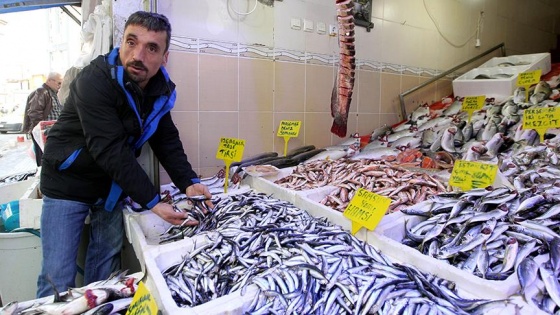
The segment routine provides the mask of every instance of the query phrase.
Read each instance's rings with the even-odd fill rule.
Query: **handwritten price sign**
[[[277,136],[285,138],[284,139],[284,157],[287,153],[289,139],[293,137],[297,137],[299,134],[300,129],[301,125],[301,121],[282,120],[279,127],[277,132]]]
[[[518,86],[530,86],[534,84],[537,84],[540,80],[542,70],[538,68],[538,70],[527,72],[523,72],[518,74],[517,83]]]
[[[497,165],[484,163],[460,160],[456,160],[450,177],[449,184],[452,186],[458,187],[465,191],[475,188],[482,188],[490,186],[494,182],[498,168]]]
[[[481,95],[479,96],[466,96],[463,101],[462,106],[462,110],[468,113],[468,120],[469,122],[474,111],[476,111],[482,109],[485,103],[486,97],[485,95]]]
[[[540,135],[541,143],[544,139],[544,135],[549,128],[560,128],[560,107],[547,107],[543,108],[525,109],[523,116],[523,129],[533,129],[537,131]]]
[[[217,159],[228,160],[237,162],[241,161],[243,154],[245,144],[245,140],[243,140],[232,138],[221,138],[216,156]]]
[[[238,139],[234,138],[221,138],[215,158],[224,160],[225,166],[225,173],[224,192],[227,193],[227,189],[229,180],[229,169],[232,161],[239,162],[242,160],[245,144],[245,140]]]
[[[282,120],[278,129],[277,136],[297,137],[299,134],[301,123],[301,121],[296,121]]]
[[[485,103],[486,96],[485,95],[482,95],[478,96],[466,96],[463,101],[462,106],[462,110],[467,112],[471,112],[476,111],[482,109]]]
[[[540,80],[542,70],[540,69],[536,69],[538,70],[527,72],[519,73],[517,79],[517,85],[525,88],[525,102],[529,101],[528,100],[528,94],[530,86],[538,83]]]
[[[371,192],[361,188],[359,188],[347,207],[343,213],[345,217],[352,221],[352,234],[356,234],[361,227],[366,227],[367,229],[372,230],[376,227],[386,212],[391,202],[391,199]]]
[[[154,315],[158,313],[158,308],[156,303],[154,299],[151,294],[145,286],[143,282],[139,282],[138,288],[126,313],[126,315]]]

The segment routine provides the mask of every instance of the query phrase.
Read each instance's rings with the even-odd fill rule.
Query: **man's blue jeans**
[[[41,220],[41,235],[43,259],[41,272],[38,279],[37,298],[54,294],[53,284],[59,292],[63,292],[69,288],[75,287],[75,280],[77,272],[77,257],[80,241],[86,218],[90,214],[90,233],[84,269],[84,285],[97,281],[107,279],[111,273],[120,269],[120,255],[123,243],[124,233],[122,207],[117,206],[112,212],[104,211],[102,202],[94,205],[81,202],[50,198],[43,195],[43,202]]]

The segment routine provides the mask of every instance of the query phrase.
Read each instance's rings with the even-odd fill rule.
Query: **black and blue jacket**
[[[151,79],[144,90],[128,78],[118,58],[118,47],[110,53],[98,57],[80,71],[70,86],[70,92],[60,116],[49,132],[44,152],[40,178],[40,187],[43,194],[52,198],[94,203],[102,199],[110,201],[105,203],[107,210],[112,210],[115,201],[129,195],[135,202],[149,209],[159,202],[159,188],[155,187],[136,159],[140,154],[141,147],[147,142],[175,185],[184,192],[187,187],[199,181],[188,160],[179,137],[178,131],[169,113],[175,103],[175,84],[170,80],[164,67]]]

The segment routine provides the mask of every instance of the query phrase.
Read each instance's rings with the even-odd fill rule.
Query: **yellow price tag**
[[[284,156],[286,156],[288,148],[288,143],[291,137],[297,137],[299,134],[300,129],[301,125],[301,121],[282,120],[279,127],[277,132],[277,136],[285,138],[284,139],[285,144],[284,147]]]
[[[549,128],[560,128],[560,107],[548,107],[544,108],[525,109],[523,116],[523,129],[534,129],[539,133],[541,142],[544,141],[544,135]]]
[[[540,80],[541,75],[542,71],[541,69],[536,69],[538,70],[527,72],[523,72],[518,74],[517,81],[517,85],[520,86],[525,86],[525,87],[533,85],[538,83]]]
[[[127,311],[125,315],[156,315],[158,312],[158,308],[156,303],[154,299],[151,294],[145,286],[143,282],[140,282],[138,286],[137,290]]]
[[[485,95],[481,95],[479,96],[466,96],[463,101],[462,106],[462,110],[468,113],[469,114],[468,119],[469,122],[474,111],[476,111],[482,109],[485,103],[486,97]]]
[[[356,234],[363,226],[370,230],[374,230],[386,212],[391,202],[391,199],[371,192],[362,188],[359,188],[343,213],[345,217],[352,221],[352,234]]]
[[[458,187],[465,191],[475,188],[482,188],[491,186],[495,179],[498,167],[497,165],[484,163],[460,160],[456,160],[450,177],[449,184],[452,186]]]
[[[219,146],[216,155],[216,159],[228,160],[238,162],[242,160],[245,143],[245,140],[243,140],[232,138],[221,138]]]
[[[245,144],[245,140],[238,139],[234,138],[221,138],[215,158],[224,160],[225,164],[225,176],[224,189],[224,193],[227,193],[227,189],[229,180],[229,169],[232,161],[239,162],[242,160]]]
[[[299,134],[301,123],[301,121],[296,121],[282,120],[278,129],[277,136],[297,137]]]
[[[540,80],[542,70],[540,69],[535,70],[535,71],[519,73],[517,79],[517,85],[525,87],[525,102],[528,102],[529,94],[529,90],[531,85],[537,84]]]

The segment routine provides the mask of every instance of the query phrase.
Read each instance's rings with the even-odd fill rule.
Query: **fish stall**
[[[541,103],[521,103],[513,97],[503,102],[487,99],[483,108],[469,116],[461,110],[461,98],[444,100],[441,109],[421,106],[399,125],[375,129],[364,144],[363,137],[350,137],[338,145],[319,149],[309,145],[289,152],[285,157],[262,155],[249,158],[232,166],[231,191],[224,195],[216,188],[213,200],[215,207],[208,215],[199,217],[202,224],[192,227],[170,226],[151,213],[129,211],[126,215],[128,235],[142,263],[146,284],[163,314],[250,314],[255,313],[310,314],[428,312],[463,314],[549,314],[559,310],[558,271],[560,264],[560,238],[557,218],[560,193],[556,180],[558,173],[558,138],[552,129],[541,140],[534,130],[519,128],[523,111],[536,106],[556,106],[557,83]],[[391,202],[384,217],[374,230],[361,229],[353,235],[351,223],[342,213],[359,188],[390,198]],[[497,176],[490,186],[462,190],[449,184],[454,163],[459,160],[498,164]],[[197,214],[197,203],[184,203],[184,196],[174,191],[169,201]]]

